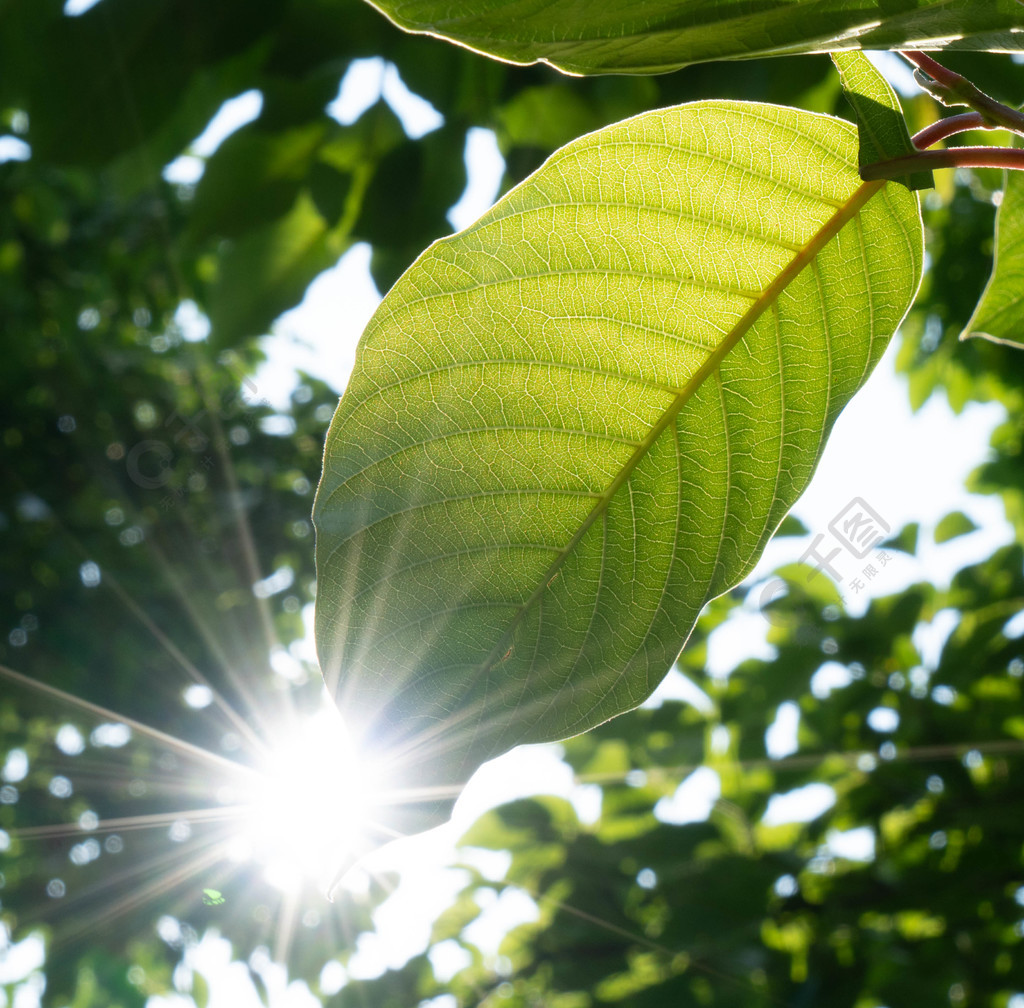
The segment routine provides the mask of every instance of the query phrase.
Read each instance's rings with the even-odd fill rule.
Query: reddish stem
[[[987,167],[1024,170],[1024,149],[989,147],[956,147],[947,149],[926,151],[865,166],[859,172],[864,181],[898,178],[917,171],[954,167],[982,168]]]
[[[948,137],[968,130],[982,128],[990,128],[981,113],[975,111],[961,114],[941,119],[931,124],[920,131],[911,138],[914,145],[918,150],[923,150]]]
[[[915,74],[919,84],[944,105],[966,105],[982,115],[984,128],[1006,128],[1014,132],[1024,135],[1024,114],[1017,110],[1000,102],[983,92],[961,75],[945,67],[924,52],[916,51],[902,51],[902,55],[918,68]]]
[[[964,78],[957,73],[947,68],[922,51],[909,51],[903,50],[902,55],[934,80],[950,88],[956,88],[964,82]]]

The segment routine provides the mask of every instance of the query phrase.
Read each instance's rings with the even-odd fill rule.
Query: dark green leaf
[[[916,149],[911,140],[899,101],[891,87],[863,52],[852,50],[833,54],[832,59],[839,71],[844,93],[855,112],[860,143],[858,157],[859,168],[875,162],[916,154]],[[912,190],[932,188],[934,184],[932,172],[924,171],[897,180]]]
[[[1024,44],[1018,31],[1022,18],[1017,0],[949,0],[938,9],[932,0],[774,0],[752,6],[745,0],[691,0],[683,5],[669,0],[647,0],[627,4],[617,0],[552,0],[541,4],[528,0],[375,0],[374,5],[405,30],[438,35],[483,53],[515,63],[547,62],[568,73],[661,73],[699,61],[860,48],[867,49],[932,48],[944,48],[1020,50]]]

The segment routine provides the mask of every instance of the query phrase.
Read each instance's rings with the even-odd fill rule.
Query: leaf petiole
[[[974,129],[995,128],[988,125],[982,115],[976,111],[972,111],[945,118],[931,124],[912,136],[911,141],[918,150],[923,150],[948,137],[956,134]]]
[[[915,79],[920,86],[943,104],[948,106],[965,105],[980,114],[988,128],[1005,128],[1024,135],[1024,114],[986,94],[961,75],[945,67],[924,52],[916,51],[901,51],[902,55],[915,66]]]
[[[915,66],[915,78],[921,87],[945,105],[968,105],[972,111],[948,117],[925,127],[912,137],[912,143],[920,152],[861,166],[860,175],[866,181],[884,179],[898,179],[913,171],[953,167],[1024,169],[1024,150],[1004,147],[959,147],[932,151],[927,148],[951,136],[974,129],[1005,129],[1024,136],[1024,114],[1000,102],[983,92],[961,75],[947,68],[925,53],[918,51],[900,51],[902,55]]]
[[[959,167],[982,168],[986,167],[1024,170],[1024,149],[979,146],[975,147],[961,147],[923,151],[916,154],[875,163],[861,168],[860,175],[865,181],[897,178],[915,170]]]

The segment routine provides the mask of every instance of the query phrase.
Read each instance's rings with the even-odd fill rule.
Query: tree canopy
[[[707,672],[708,637],[748,603],[749,587],[703,591],[688,601],[696,624],[676,667],[706,698],[636,710],[563,742],[563,758],[598,810],[589,817],[565,797],[531,796],[486,812],[462,838],[460,889],[432,925],[428,948],[372,977],[348,970],[396,882],[384,874],[327,902],[317,885],[275,889],[254,854],[232,846],[248,780],[277,729],[317,707],[322,681],[302,642],[317,587],[311,509],[338,390],[303,373],[284,407],[267,402],[256,375],[275,321],[349,248],[367,242],[374,281],[383,294],[451,226],[446,215],[467,185],[466,135],[491,129],[505,162],[502,192],[512,191],[561,147],[578,167],[590,133],[612,130],[654,149],[651,130],[683,129],[661,109],[699,101],[733,119],[733,135],[761,140],[749,102],[796,107],[777,129],[841,151],[856,189],[856,114],[827,55],[681,54],[676,23],[653,35],[651,18],[631,25],[658,43],[646,63],[597,69],[676,71],[571,77],[542,62],[584,71],[534,44],[543,33],[524,15],[509,20],[514,37],[493,45],[456,22],[439,32],[428,3],[381,5],[397,23],[461,41],[405,33],[370,5],[352,0],[196,4],[173,0],[103,0],[74,17],[56,0],[0,0],[0,226],[0,319],[6,356],[0,387],[1,484],[0,917],[12,943],[43,935],[46,1006],[129,1008],[171,991],[217,1008],[209,977],[191,956],[203,934],[222,934],[262,997],[272,1004],[271,959],[326,1005],[762,1005],[1017,1007],[1024,1002],[1024,858],[1021,827],[1024,567],[1023,362],[1014,312],[1014,217],[1004,213],[993,241],[995,205],[1020,200],[995,168],[939,172],[921,198],[926,250],[921,288],[895,339],[911,404],[998,402],[1008,411],[968,489],[998,498],[1018,539],[940,583],[920,583],[849,613],[829,579],[797,564],[777,572],[786,588],[766,606],[773,659],[745,659],[723,677]],[[1011,48],[1022,7],[998,2],[958,5],[978,20],[943,62],[1004,103],[1021,103],[1020,67],[1006,55],[968,49]],[[438,128],[413,136],[382,96],[348,123],[327,111],[354,62],[375,57],[441,114]],[[894,283],[886,261],[916,197],[894,182],[877,222],[877,281],[891,334],[918,282]],[[208,154],[194,183],[164,177],[226,100],[258,90],[261,111]],[[487,230],[554,181],[554,161],[431,259],[488,268]],[[466,294],[430,330],[466,348],[491,337],[487,306]],[[511,929],[494,957],[472,927],[504,893],[526,900],[536,919]],[[832,802],[810,821],[772,824],[771,801],[810,785],[828,788]],[[895,529],[884,548],[908,553],[973,531],[967,516],[951,514],[936,529]],[[679,788],[712,771],[721,795],[695,822],[670,811]],[[772,757],[765,736],[783,706],[798,716],[795,752]],[[792,484],[749,533],[762,543],[807,481],[783,465]],[[576,410],[528,375],[522,415],[550,394],[545,423]],[[914,129],[936,119],[937,103],[925,92],[899,101]],[[627,284],[602,294],[622,321],[644,301]],[[855,275],[837,277],[851,328],[863,317]],[[542,260],[557,260],[557,222],[526,237]],[[924,4],[906,4],[904,35],[876,38],[883,47],[914,39]],[[807,21],[786,52],[834,48]],[[605,41],[570,46],[574,59],[629,50]],[[848,360],[843,397],[855,393],[868,362]],[[414,301],[416,273],[394,286],[388,304]],[[478,375],[473,411],[505,376]],[[436,534],[461,535],[468,526],[462,513]],[[663,632],[666,654],[686,636],[675,626]],[[1001,266],[978,313],[998,246]],[[584,726],[561,714],[555,736]],[[718,190],[744,189],[724,168]],[[364,372],[349,403],[373,391]],[[1004,340],[957,339],[966,328]],[[510,578],[526,570],[519,555],[508,560]],[[699,290],[687,312],[708,310]],[[424,355],[451,353],[443,338]],[[722,238],[722,262],[739,258]]]

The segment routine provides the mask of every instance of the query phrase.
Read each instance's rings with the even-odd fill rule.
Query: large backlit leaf
[[[961,337],[979,336],[994,341],[1024,348],[1024,173],[1017,171],[1007,171],[1006,183],[997,216],[995,257],[992,273],[983,295]]]
[[[626,4],[620,0],[421,0],[374,0],[374,5],[405,30],[438,35],[494,57],[517,63],[544,61],[568,73],[658,73],[700,61],[848,49],[950,48],[1014,51],[1024,48],[1021,8],[1017,0],[813,0],[767,0],[754,4],[746,0],[643,0]]]
[[[344,711],[397,761],[407,782],[418,785],[459,782],[481,761],[520,743],[569,737],[641,703],[667,673],[705,603],[743,578],[811,476],[834,419],[869,374],[916,291],[923,251],[917,199],[898,184],[860,183],[855,128],[839,119],[763,104],[702,102],[646,113],[567,144],[467,230],[430,246],[387,295],[362,337],[355,371],[330,428],[317,504],[317,642],[322,668]]]

